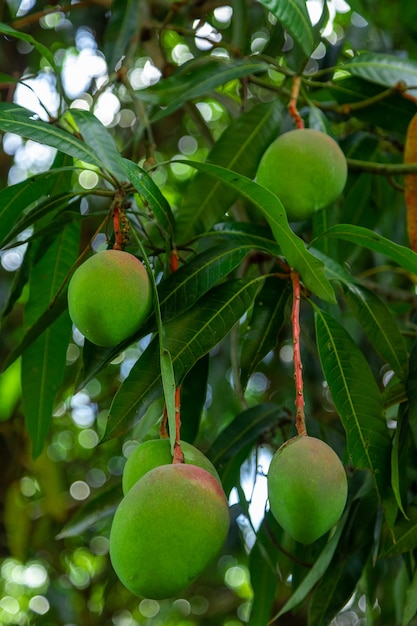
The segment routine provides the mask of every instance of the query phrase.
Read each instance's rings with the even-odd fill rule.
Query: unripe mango
[[[98,346],[107,347],[114,346],[126,339],[138,330],[151,309],[152,301],[152,288],[147,272],[141,261],[131,254],[124,251],[109,249],[95,254],[78,267],[71,278],[68,289],[68,308],[72,322],[87,339]]]
[[[297,129],[282,134],[267,148],[260,161],[257,173],[257,182],[273,192],[281,201],[284,206],[289,220],[303,220],[332,203],[342,194],[347,178],[347,163],[343,152],[335,140],[323,132],[313,129]]]
[[[197,466],[180,463],[160,466],[151,470],[135,483],[124,497],[116,511],[110,532],[110,558],[117,576],[130,591],[137,595],[155,599],[168,598],[182,591],[201,574],[221,550],[229,529],[229,514],[227,501],[220,483],[212,474]]]
[[[125,496],[131,488],[142,476],[155,467],[172,463],[171,447],[169,439],[153,439],[142,443],[129,455],[124,468],[122,478],[122,488]],[[196,465],[204,469],[210,473],[218,480],[220,480],[217,472],[214,466],[204,454],[194,446],[181,440],[180,446],[184,456],[184,463],[189,464]]]
[[[284,443],[276,452],[271,462],[268,473],[268,493],[271,511],[278,523],[295,539],[304,544],[310,544],[323,535],[338,521],[345,507],[347,496],[347,480],[345,471],[339,458],[332,448],[319,439],[308,436],[297,436]]]

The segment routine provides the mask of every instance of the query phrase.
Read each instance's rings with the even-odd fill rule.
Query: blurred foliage
[[[411,1],[365,0],[259,0],[204,1],[180,0],[86,0],[64,4],[11,0],[0,3],[0,129],[3,133],[0,154],[0,303],[2,311],[0,341],[0,625],[231,626],[362,624],[382,626],[417,624],[417,453],[416,253],[410,249],[404,195],[404,175],[416,172],[402,166],[408,125],[416,112],[417,69],[416,8]],[[161,601],[133,597],[116,578],[107,555],[111,518],[121,498],[121,477],[127,456],[141,440],[158,436],[164,405],[160,352],[161,341],[170,352],[176,383],[182,387],[182,436],[205,452],[217,467],[230,502],[231,531],[219,559],[178,598]],[[344,515],[333,531],[310,546],[297,545],[276,523],[267,508],[266,475],[270,458],[279,445],[295,434],[292,332],[289,310],[292,284],[283,273],[286,261],[299,272],[304,285],[301,312],[301,342],[308,432],[330,443],[346,466],[350,494]],[[82,255],[115,243],[111,217],[118,197],[130,221],[128,250],[148,260],[157,281],[161,318],[153,312],[137,335],[111,350],[92,347],[71,324],[66,307],[67,278]],[[272,139],[295,125],[288,108],[296,77],[300,77],[298,107],[305,125],[330,133],[348,156],[349,176],[343,198],[305,222],[288,224],[279,201],[254,181],[259,160]],[[179,262],[178,272],[169,271],[173,258]]]

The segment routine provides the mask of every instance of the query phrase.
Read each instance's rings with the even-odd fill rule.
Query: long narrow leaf
[[[26,42],[35,48],[48,62],[53,69],[58,73],[55,61],[54,55],[48,47],[42,44],[29,34],[24,32],[19,31],[15,29],[9,25],[4,23],[0,23],[0,33],[8,37],[12,37]]]
[[[289,226],[284,207],[277,197],[265,188],[246,177],[237,173],[215,165],[184,160],[183,162],[211,175],[238,190],[241,195],[258,207],[268,221],[274,236],[289,264],[300,273],[303,281],[310,290],[325,301],[334,302],[335,298],[333,287],[326,277],[323,263],[306,249],[304,242],[296,236]]]
[[[344,328],[328,314],[316,308],[315,317],[317,345],[321,364],[334,404],[346,431],[349,454],[355,467],[371,470],[381,499],[386,489],[390,466],[391,442],[386,423],[382,398],[368,363],[356,344]]]
[[[174,220],[170,205],[157,186],[150,175],[136,164],[127,159],[121,159],[121,165],[128,179],[142,197],[144,201],[154,213],[158,221],[167,232],[172,234],[174,224]]]
[[[92,149],[100,160],[113,175],[121,181],[125,180],[126,174],[120,163],[120,155],[115,142],[112,136],[106,128],[98,119],[94,114],[89,111],[75,109],[71,109],[71,115],[75,122],[84,141],[89,148]]]
[[[99,158],[91,148],[76,137],[53,124],[41,121],[37,119],[34,113],[16,104],[4,102],[0,102],[0,130],[16,134],[39,143],[45,144],[73,157],[94,165],[101,169],[105,169],[105,165]]]
[[[129,44],[131,39],[139,27],[139,21],[141,13],[141,3],[136,0],[113,0],[111,8],[111,15],[106,27],[104,35],[104,54],[110,71],[114,71],[117,65],[126,53]]]
[[[374,83],[388,87],[393,87],[401,81],[408,86],[416,87],[417,81],[417,63],[413,60],[407,59],[397,55],[392,55],[367,52],[354,57],[344,64],[344,69],[348,71],[353,75],[367,80]],[[415,93],[415,88],[410,92]]]
[[[407,348],[403,337],[393,317],[383,301],[375,294],[366,288],[352,283],[344,283],[344,289],[346,298],[349,306],[365,330],[376,351],[382,356],[402,381],[406,380],[408,369],[408,357]]]
[[[220,246],[215,246],[197,255],[161,282],[158,288],[162,320],[166,322],[191,306],[203,295],[217,283],[224,279],[238,266],[253,247],[249,244],[239,246],[230,242]]]
[[[5,188],[0,191],[0,242],[4,239],[24,210],[45,198],[49,194],[52,187],[56,185],[57,181],[61,175],[74,170],[70,167],[58,168],[33,176],[22,182]]]
[[[304,0],[259,0],[283,25],[294,38],[300,46],[308,58],[312,52],[315,44],[313,28],[309,16]]]
[[[256,106],[233,121],[224,131],[211,150],[207,158],[207,162],[219,165],[237,172],[251,178],[255,176],[259,161],[266,148],[277,135],[281,119],[281,105],[269,103]],[[238,190],[225,184],[219,179],[213,181],[213,177],[202,171],[197,171],[195,176],[187,187],[187,191],[178,210],[176,218],[176,239],[178,243],[187,241],[195,235],[212,227],[228,210],[238,195]]]
[[[417,254],[410,249],[400,245],[380,235],[373,231],[363,227],[346,224],[340,224],[332,227],[323,233],[320,237],[335,237],[375,251],[388,257],[413,274],[417,274]]]
[[[164,345],[171,355],[177,385],[196,362],[222,340],[230,331],[233,326],[247,310],[251,304],[259,286],[260,279],[250,280],[235,279],[221,284],[210,291],[200,300],[199,305],[170,321],[164,327],[165,332]],[[142,417],[150,403],[162,395],[159,340],[155,337],[135,364],[113,399],[104,439],[106,440],[124,433],[131,427],[133,422]]]
[[[68,315],[64,315],[60,317],[39,336],[24,353],[22,357],[22,394],[26,426],[32,442],[32,453],[35,458],[41,453],[50,426],[56,393],[60,388],[66,363],[66,353],[72,325]],[[79,232],[79,225],[71,225],[66,228],[52,243],[32,269],[29,288],[30,292],[29,300],[25,310],[25,322],[31,326],[45,310],[56,294],[77,255]]]
[[[184,103],[208,94],[217,87],[225,85],[231,81],[242,78],[249,75],[267,71],[268,66],[265,62],[255,59],[245,59],[224,63],[221,59],[208,58],[190,61],[188,66],[180,69],[179,76],[175,74],[169,78],[161,81],[152,89],[137,91],[137,97],[147,101],[163,100],[168,104],[152,117],[150,121],[155,122],[173,113],[181,107]]]

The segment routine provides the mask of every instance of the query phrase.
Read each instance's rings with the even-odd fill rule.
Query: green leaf
[[[417,446],[417,341],[415,341],[412,346],[409,358],[409,374],[406,383],[406,387],[409,406],[409,420],[410,428],[416,448]]]
[[[229,274],[242,262],[244,258],[253,248],[248,242],[239,246],[228,241],[225,245],[212,247],[195,256],[159,284],[158,289],[162,320],[166,322],[189,308],[203,295],[217,283],[223,279]]]
[[[81,140],[53,124],[39,120],[34,113],[22,107],[12,103],[0,102],[0,130],[16,134],[39,143],[47,145],[56,149],[75,158],[96,166],[101,169],[106,169],[104,163],[100,160],[91,147],[83,143]]]
[[[386,97],[378,99],[381,93],[385,91],[385,88],[353,76],[346,76],[336,80],[325,89],[315,92],[315,99],[327,103],[334,102],[345,108],[349,113],[350,117],[362,120],[372,125],[376,125],[391,132],[405,133],[408,125],[415,112],[415,105],[411,100],[404,98],[400,93],[395,92]],[[359,102],[363,102],[369,99],[369,105],[356,108],[349,105]]]
[[[238,172],[251,178],[255,176],[259,161],[266,148],[277,135],[281,118],[282,105],[269,103],[258,105],[231,122],[216,142],[208,156],[206,161]],[[238,190],[227,186],[219,179],[213,182],[213,177],[202,171],[198,171],[188,186],[176,218],[176,243],[186,242],[196,234],[203,232],[214,225],[223,216],[233,203],[239,194]]]
[[[356,468],[371,470],[380,498],[385,493],[389,472],[389,462],[391,451],[391,442],[384,415],[384,408],[381,395],[369,365],[364,356],[345,329],[328,314],[315,307],[316,338],[319,356],[324,375],[330,390],[333,402],[346,432],[349,453]]]
[[[417,275],[417,254],[409,248],[400,245],[384,237],[369,229],[358,226],[346,224],[340,224],[332,227],[323,233],[320,237],[334,237],[348,241],[383,254],[397,263],[405,269]]]
[[[12,37],[28,43],[32,46],[47,60],[50,65],[55,71],[58,75],[58,71],[55,62],[54,55],[49,48],[37,41],[37,40],[27,33],[23,33],[4,23],[0,23],[0,33],[8,37]]]
[[[185,376],[181,384],[181,439],[190,443],[194,442],[198,435],[203,409],[206,401],[208,376],[209,370],[209,355],[207,354],[200,359],[196,363]]]
[[[54,323],[67,309],[67,295],[66,291],[55,301],[53,306],[49,306],[31,326],[26,331],[22,339],[18,345],[14,347],[8,355],[4,366],[7,367],[26,351],[42,333]]]
[[[138,30],[140,26],[141,4],[135,0],[113,0],[111,7],[111,14],[106,26],[104,34],[104,42],[103,49],[108,68],[112,72],[121,61],[126,52],[132,38]]]
[[[403,478],[403,467],[401,464],[404,448],[408,453],[408,446],[407,446],[409,437],[408,420],[404,414],[404,411],[400,409],[397,421],[397,426],[394,433],[391,460],[391,484],[397,505],[404,517],[408,519],[403,504],[403,498],[406,497],[406,487]],[[404,467],[404,476],[407,471]],[[408,459],[408,454],[403,455],[409,460]]]
[[[315,46],[315,41],[313,28],[310,20],[305,1],[303,0],[259,0],[282,24],[291,35],[297,42],[307,57],[309,57],[313,51]]]
[[[354,591],[358,581],[366,564],[366,559],[369,558],[369,551],[356,551],[342,559],[338,559],[336,563],[332,563],[320,581],[318,586],[315,590],[313,598],[309,608],[309,618],[308,622],[309,626],[321,626],[324,624],[330,624],[337,614],[350,599]]]
[[[167,414],[171,447],[171,453],[173,456],[177,430],[176,417],[175,389],[176,391],[175,376],[173,366],[172,358],[169,350],[165,348],[165,343],[163,335],[159,335],[160,341],[160,367],[163,392]]]
[[[159,223],[168,233],[172,234],[174,225],[174,220],[170,205],[157,186],[150,175],[144,170],[130,160],[126,159],[121,159],[121,165],[124,170],[126,175],[129,180],[155,215]]]
[[[299,272],[304,283],[311,291],[324,300],[330,302],[336,302],[333,288],[325,275],[325,268],[321,261],[307,250],[303,241],[295,235],[289,226],[284,207],[280,201],[275,195],[265,188],[244,176],[213,164],[193,162],[194,161],[180,161],[192,166],[217,178],[239,191],[241,195],[254,204],[263,214],[270,226],[274,236],[280,247],[289,265]]]
[[[276,347],[279,332],[286,320],[286,311],[288,301],[292,292],[290,282],[272,276],[267,278],[262,289],[256,297],[251,317],[243,340],[240,362],[240,377],[244,388],[247,382],[259,362],[267,355],[269,351]]]
[[[64,167],[55,169],[30,177],[22,182],[5,188],[0,191],[0,241],[4,240],[23,211],[29,207],[34,205],[48,196],[51,190],[58,182],[62,174],[73,170],[73,168]]]
[[[156,85],[136,92],[137,97],[150,104],[157,104],[164,107],[151,117],[151,122],[155,122],[175,112],[185,103],[208,94],[218,87],[223,86],[233,80],[239,79],[249,75],[268,71],[268,64],[255,58],[224,62],[223,60],[210,57],[201,57],[183,64],[178,71],[168,78],[160,80]]]
[[[250,306],[258,288],[260,279],[251,280],[235,279],[223,283],[211,290],[199,301],[198,305],[167,323],[164,327],[165,331],[164,346],[170,352],[174,369],[176,385],[180,384],[181,380],[197,361],[221,341]],[[129,374],[115,395],[111,407],[104,440],[121,435],[131,427],[133,422],[141,418],[150,404],[162,394],[162,385],[160,363],[159,338],[155,337],[132,368]]]
[[[26,427],[31,439],[33,457],[37,457],[42,451],[52,418],[55,397],[61,386],[66,363],[66,356],[72,325],[68,315],[62,315],[50,326],[27,348],[22,357],[22,396]],[[32,269],[29,284],[29,299],[25,309],[25,323],[29,326],[33,325],[55,296],[76,258],[78,250],[79,229],[78,225],[70,225],[58,235],[44,252],[42,246],[47,243],[41,241],[38,249],[42,256]]]
[[[355,279],[352,275],[347,272],[345,268],[332,258],[326,254],[319,250],[315,248],[309,248],[310,252],[322,261],[325,267],[325,272],[328,279],[331,280],[337,281],[343,284],[346,283],[355,283]]]
[[[255,445],[259,437],[271,428],[278,428],[279,424],[287,423],[290,418],[288,412],[284,409],[273,403],[263,403],[258,405],[251,407],[236,416],[232,421],[218,436],[206,453],[207,456],[213,463],[220,470],[242,450],[251,445]]]
[[[413,618],[417,613],[417,571],[415,571],[411,582],[407,589],[406,595],[403,615],[402,620],[402,626],[408,626]]]
[[[337,549],[342,532],[347,520],[347,514],[345,513],[339,522],[334,533],[316,560],[313,566],[292,595],[281,610],[275,615],[273,619],[277,619],[297,606],[302,602],[322,577],[328,568]]]
[[[254,596],[252,603],[249,621],[249,626],[267,626],[270,622],[270,617],[275,599],[275,595],[278,582],[276,567],[271,556],[277,551],[277,547],[274,545],[267,527],[268,522],[265,518],[257,533],[257,539],[250,553],[249,560],[249,568],[252,588]],[[271,514],[266,514],[270,518]]]
[[[51,197],[37,204],[31,209],[24,213],[23,215],[0,242],[0,248],[3,248],[17,237],[24,230],[33,225],[46,216],[52,221],[60,211],[70,209],[72,203],[76,203],[77,199],[72,191],[70,191],[59,195]]]
[[[397,522],[393,529],[395,541],[389,540],[380,553],[380,558],[390,557],[394,557],[413,550],[417,547],[417,506],[414,504],[406,509],[407,519],[401,518],[399,522]]]
[[[392,368],[400,380],[404,381],[407,377],[408,369],[408,354],[405,342],[391,313],[382,300],[369,289],[352,283],[344,283],[345,298],[351,310],[365,330],[374,348],[380,355]]]
[[[343,65],[343,68],[355,76],[376,84],[388,87],[393,87],[402,82],[407,86],[415,87],[417,84],[417,62],[397,55],[392,55],[367,52],[354,57]],[[410,93],[416,94],[416,89],[411,89]]]
[[[107,488],[87,500],[74,514],[69,521],[61,530],[55,538],[59,540],[71,537],[78,537],[93,527],[109,517],[113,515],[122,498],[120,483]]]
[[[120,155],[115,142],[112,136],[106,128],[92,112],[83,110],[71,109],[70,114],[79,130],[83,140],[88,147],[93,150],[96,155],[105,166],[110,173],[121,181],[125,181],[126,173],[120,162]]]

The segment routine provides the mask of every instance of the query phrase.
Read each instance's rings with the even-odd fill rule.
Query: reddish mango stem
[[[175,393],[175,417],[176,429],[175,438],[173,459],[173,463],[184,463],[184,455],[181,448],[180,439],[181,420],[180,415],[180,396],[181,388],[177,386]]]
[[[290,100],[288,106],[288,111],[294,121],[295,125],[297,129],[304,129],[304,122],[298,110],[297,105],[298,98],[301,84],[301,76],[294,76],[293,81]]]
[[[115,202],[113,210],[113,226],[115,237],[115,242],[112,249],[119,250],[123,250],[123,238],[122,231],[120,223],[120,206],[118,202]]]
[[[170,271],[173,272],[177,271],[179,266],[179,261],[178,252],[176,248],[175,248],[171,251],[170,258]]]
[[[305,406],[303,387],[302,367],[300,347],[300,333],[301,331],[299,318],[300,312],[300,304],[301,294],[300,279],[297,272],[291,270],[291,277],[293,288],[293,297],[291,318],[293,337],[293,352],[295,389],[296,395],[295,399],[296,413],[296,427],[299,435],[307,435],[305,421],[304,404]]]

